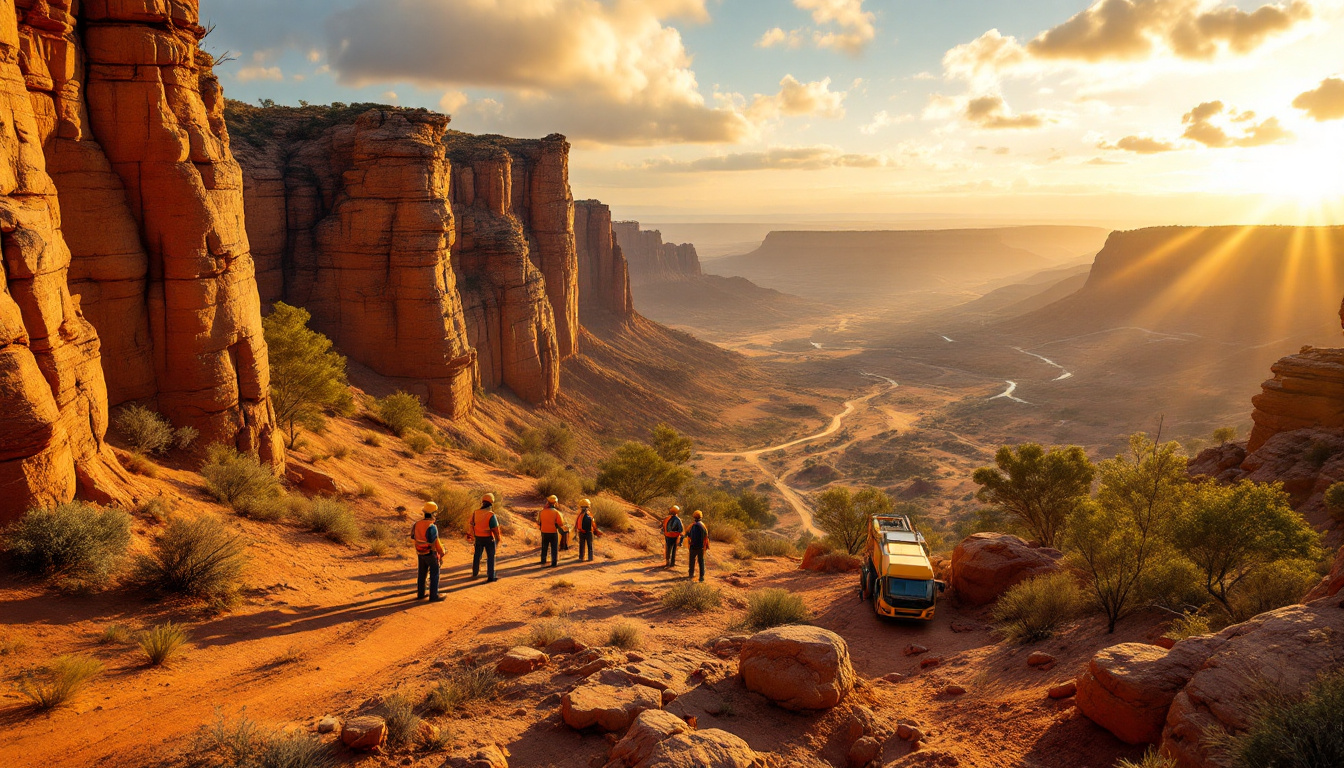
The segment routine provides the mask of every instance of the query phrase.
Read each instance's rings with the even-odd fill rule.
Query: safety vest
[[[542,509],[538,516],[538,524],[542,533],[556,533],[559,529],[564,527],[564,523],[563,518],[559,510],[549,506]]]
[[[663,529],[664,535],[668,538],[676,538],[680,536],[682,532],[682,525],[680,519],[670,514],[663,522]],[[672,520],[676,520],[676,529],[671,529]]]
[[[493,510],[488,508],[482,508],[473,513],[471,520],[471,530],[474,536],[481,538],[492,536],[490,522],[494,515]]]
[[[428,531],[430,527],[435,525],[435,521],[431,519],[422,519],[414,524],[412,531],[415,549],[418,555],[426,555],[434,551],[443,554],[442,545],[437,538],[432,545],[428,540]]]
[[[576,523],[577,530],[581,533],[591,533],[596,530],[593,517],[588,509],[583,509]]]

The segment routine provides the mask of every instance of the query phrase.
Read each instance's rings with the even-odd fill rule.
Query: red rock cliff
[[[641,230],[639,222],[625,221],[613,223],[613,230],[628,262],[631,282],[641,284],[699,276],[702,272],[697,253],[693,244],[680,244],[664,243],[660,232],[656,230]]]
[[[579,270],[578,285],[581,319],[586,324],[612,318],[627,320],[633,316],[634,310],[627,265],[621,247],[616,243],[609,207],[595,199],[575,202],[575,231]]]
[[[70,294],[67,280],[72,256],[62,232],[62,211],[41,143],[54,132],[58,102],[68,111],[71,99],[57,99],[53,80],[33,65],[48,42],[59,49],[69,31],[69,9],[39,3],[0,3],[0,246],[4,267],[0,275],[0,523],[16,517],[31,506],[68,501],[78,493],[103,502],[122,496],[128,479],[103,441],[107,425],[107,398],[97,333],[81,312],[80,298]],[[48,87],[29,100],[28,82]],[[27,78],[20,62],[29,64]],[[62,94],[69,96],[68,80]]]

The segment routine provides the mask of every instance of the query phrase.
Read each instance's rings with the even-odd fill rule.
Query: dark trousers
[[[694,579],[696,567],[697,561],[699,564],[699,578],[703,583],[705,575],[704,549],[692,546],[688,547],[689,567],[688,578]]]
[[[590,532],[580,532],[577,534],[578,540],[578,558],[580,561],[584,560],[585,546],[587,551],[587,560],[592,561],[594,556],[593,553],[593,541],[594,535]]]
[[[473,578],[478,577],[482,552],[487,555],[487,576],[490,580],[495,578],[495,565],[496,543],[492,536],[474,537],[475,548],[474,553],[472,574]]]
[[[426,594],[426,582],[428,578],[429,595],[435,598],[439,597],[440,564],[437,555],[431,552],[430,554],[418,554],[417,598],[424,598]]]
[[[676,561],[677,551],[679,544],[678,537],[665,537],[665,561],[668,566],[676,566]]]
[[[556,565],[558,560],[558,553],[559,533],[543,533],[541,535],[541,559],[540,563],[544,565],[546,562],[548,549],[551,556],[551,566]]]

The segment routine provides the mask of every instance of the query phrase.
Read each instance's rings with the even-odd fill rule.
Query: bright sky
[[[701,221],[944,219],[957,222],[1064,221],[1126,226],[1156,223],[1344,223],[1344,0],[864,0],[202,0],[202,18],[216,26],[205,47],[240,57],[218,68],[230,97],[293,104],[368,101],[427,107],[450,113],[457,130],[527,136],[565,133],[575,145],[570,177],[576,197],[603,199],[621,216]]]

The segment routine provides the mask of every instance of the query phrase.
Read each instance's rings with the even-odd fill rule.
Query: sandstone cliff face
[[[22,67],[40,138],[65,218],[72,263],[69,277],[103,343],[108,400],[114,405],[134,399],[151,399],[175,424],[196,426],[204,443],[224,441],[278,464],[282,457],[269,399],[269,382],[255,281],[243,221],[241,174],[231,155],[222,117],[222,95],[209,56],[199,51],[198,3],[194,0],[19,0]]]
[[[620,246],[616,243],[609,207],[596,200],[586,200],[575,203],[574,225],[579,268],[578,283],[581,321],[587,324],[614,318],[622,321],[630,319],[634,313],[627,263]]]
[[[699,276],[702,272],[697,252],[692,244],[672,244],[663,242],[661,232],[656,230],[646,231],[641,229],[639,222],[626,221],[613,223],[613,231],[629,265],[630,280],[636,284],[641,284]]]
[[[62,233],[62,214],[54,183],[48,173],[41,140],[51,134],[57,104],[69,105],[69,99],[57,100],[51,88],[30,100],[21,61],[32,61],[46,41],[59,48],[68,33],[68,8],[52,8],[45,3],[23,4],[0,4],[0,247],[4,266],[0,278],[0,523],[19,516],[29,507],[71,500],[77,492],[104,502],[120,496],[127,478],[103,440],[107,425],[107,395],[102,371],[98,336],[81,312],[79,296],[72,296],[67,284],[71,254]]]
[[[1263,392],[1252,399],[1255,409],[1252,416],[1255,425],[1247,447],[1250,452],[1256,451],[1277,433],[1305,428],[1344,428],[1344,349],[1325,349],[1305,348],[1301,353],[1283,358],[1272,367],[1274,377],[1263,383]]]
[[[312,326],[330,337],[346,355],[425,398],[431,407],[458,418],[470,411],[474,396],[476,355],[470,344],[450,252],[454,230],[449,198],[449,170],[442,142],[448,118],[426,112],[369,110],[352,121],[336,124],[312,136],[286,137],[283,132],[259,145],[238,141],[237,154],[243,166],[248,232],[256,247],[265,305],[281,299],[306,307],[313,315]]]

